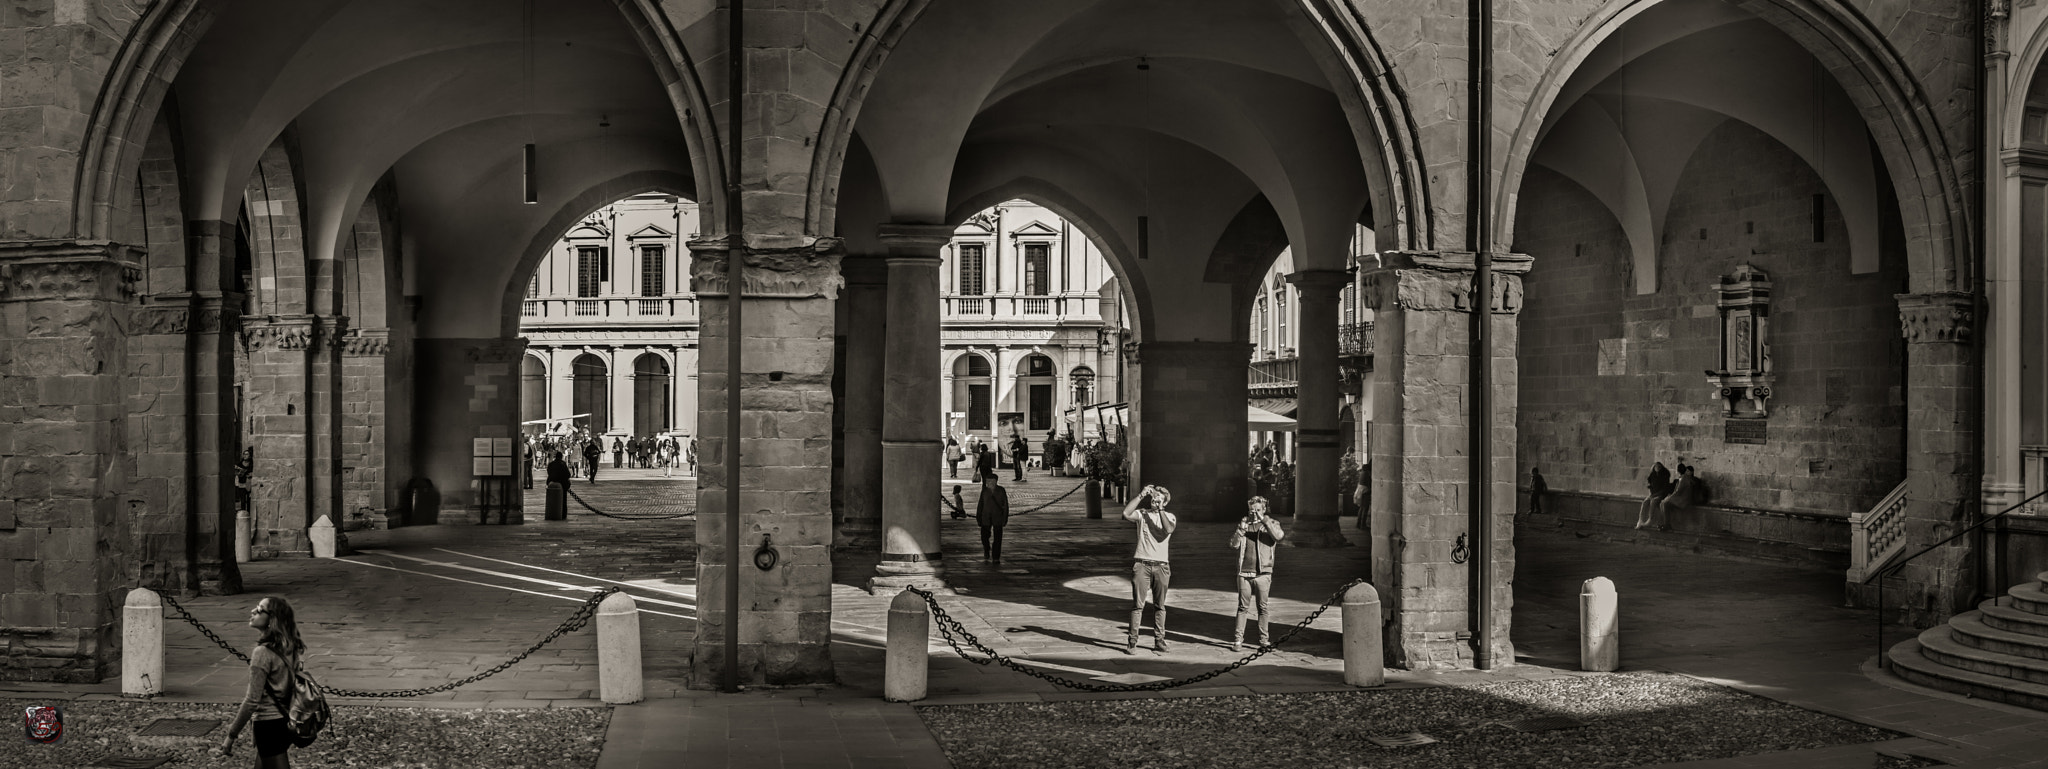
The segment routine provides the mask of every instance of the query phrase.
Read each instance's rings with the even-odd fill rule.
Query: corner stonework
[[[737,661],[741,684],[794,685],[828,683],[835,680],[830,654],[830,633],[833,524],[831,515],[833,334],[843,246],[837,238],[800,239],[763,237],[745,245],[742,278],[742,379],[739,473],[741,515]],[[701,299],[699,389],[699,457],[697,590],[699,623],[691,658],[690,687],[714,688],[723,667],[730,608],[726,600],[727,483],[732,482],[726,419],[729,327],[727,266],[733,244],[725,238],[692,241],[692,288]],[[753,554],[767,545],[779,556],[767,570],[756,568]]]

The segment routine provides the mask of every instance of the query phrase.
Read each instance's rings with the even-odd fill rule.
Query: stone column
[[[943,589],[939,523],[940,468],[943,445],[937,408],[938,360],[940,353],[940,251],[951,239],[953,227],[941,225],[883,225],[879,236],[889,252],[882,439],[884,468],[882,554],[869,588],[873,592],[895,591],[912,584],[926,589]]]
[[[341,341],[343,393],[341,459],[343,479],[342,514],[352,516],[368,508],[372,521],[383,522],[388,511],[386,496],[388,485],[386,465],[386,356],[390,350],[389,329],[359,329],[348,333]]]
[[[1977,425],[1982,380],[1971,349],[1977,297],[1960,291],[1896,295],[1901,309],[1902,333],[1907,342],[1907,456],[1906,554],[1914,553],[1972,524],[1981,469]],[[1908,622],[1927,627],[1969,609],[1976,590],[1974,536],[1966,535],[1909,563],[1899,573],[1906,583],[1904,590],[1888,589],[1887,598]]]
[[[549,359],[548,374],[548,418],[569,417],[574,413],[573,391],[574,387],[573,361],[581,351],[556,345],[546,349]],[[554,429],[554,424],[547,424],[545,428]]]
[[[832,537],[830,489],[833,330],[836,298],[842,286],[839,267],[841,242],[831,238],[801,239],[764,236],[745,251],[741,340],[743,351],[740,456],[741,553],[737,641],[741,684],[798,685],[833,682],[830,648]],[[691,660],[691,687],[712,688],[723,668],[729,608],[726,603],[728,443],[728,346],[734,336],[728,322],[727,240],[691,241],[693,289],[702,301],[700,376],[697,596],[699,622]],[[751,554],[770,538],[780,557],[772,570],[755,569]]]
[[[1390,606],[1384,641],[1392,665],[1407,669],[1469,668],[1473,663],[1472,643],[1458,637],[1471,629],[1469,565],[1453,559],[1461,538],[1469,543],[1469,399],[1470,331],[1472,256],[1468,253],[1388,253],[1381,254],[1380,268],[1367,273],[1362,300],[1376,312],[1372,447],[1374,471],[1371,518],[1373,583]],[[1492,501],[1494,573],[1501,578],[1492,588],[1492,617],[1488,618],[1494,660],[1514,660],[1508,636],[1513,597],[1508,577],[1514,573],[1513,541],[1517,320],[1523,297],[1521,279],[1533,262],[1526,255],[1496,254],[1492,295],[1494,390]]]
[[[235,483],[236,467],[242,451],[242,434],[236,419],[234,362],[245,296],[229,291],[233,269],[233,226],[219,220],[193,220],[185,223],[191,292],[191,321],[187,325],[187,347],[192,363],[185,384],[192,403],[187,441],[194,508],[199,516],[194,560],[201,593],[238,594],[243,590],[234,555],[234,528],[239,499]]]
[[[846,284],[843,300],[846,306],[845,399],[841,406],[843,416],[844,464],[841,492],[844,514],[836,541],[839,546],[863,552],[880,552],[883,517],[883,451],[882,447],[885,341],[887,337],[888,265],[883,257],[856,257],[841,262]]]
[[[314,317],[309,315],[270,315],[245,318],[242,338],[248,358],[246,433],[254,458],[248,488],[252,518],[252,547],[260,559],[284,556],[311,556],[306,530],[312,522],[308,478],[312,472],[309,440],[313,410],[308,402],[308,350],[314,343]]]
[[[1297,288],[1298,300],[1299,371],[1297,405],[1298,460],[1296,464],[1294,521],[1287,533],[1288,543],[1304,547],[1340,547],[1348,544],[1338,523],[1340,505],[1336,488],[1341,455],[1338,428],[1339,393],[1337,297],[1349,280],[1349,270],[1306,270],[1293,273],[1286,279]]]
[[[138,252],[125,246],[93,241],[0,242],[0,398],[0,521],[0,562],[16,567],[0,584],[0,627],[15,629],[8,654],[0,655],[0,680],[97,684],[119,665],[119,623],[124,589],[132,585],[129,488],[131,467],[122,381],[127,369],[124,326],[141,277]]]
[[[1243,516],[1248,501],[1245,409],[1247,401],[1246,363],[1250,353],[1249,344],[1230,342],[1153,341],[1138,346],[1144,372],[1133,381],[1140,389],[1131,440],[1142,445],[1134,456],[1133,493],[1144,484],[1165,486],[1172,495],[1171,509],[1183,521],[1231,521]]]
[[[307,351],[307,402],[310,413],[306,445],[308,461],[307,483],[308,525],[326,515],[339,530],[346,520],[347,510],[342,507],[344,474],[341,454],[343,369],[341,355],[348,318],[330,315],[314,316],[313,340]],[[332,268],[332,260],[318,260],[316,266]]]

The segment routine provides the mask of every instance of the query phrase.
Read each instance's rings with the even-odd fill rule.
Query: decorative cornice
[[[1335,299],[1346,285],[1350,284],[1352,276],[1351,270],[1323,269],[1299,270],[1285,276],[1285,282],[1294,286],[1304,299]]]
[[[1474,268],[1472,254],[1461,252],[1385,252],[1380,255],[1381,268],[1366,272],[1361,297],[1367,307],[1376,311],[1405,310],[1471,312],[1471,285]],[[1520,254],[1496,254],[1492,256],[1491,312],[1498,314],[1517,314],[1521,308],[1523,299],[1521,275],[1529,271],[1534,258]]]
[[[48,300],[91,300],[125,302],[134,300],[141,280],[140,252],[132,247],[107,241],[67,241],[0,242],[0,302]]]
[[[342,354],[347,357],[380,357],[389,352],[389,329],[384,328],[376,329],[359,329],[348,332],[342,339],[341,344]]]
[[[835,298],[845,282],[838,267],[843,253],[843,240],[836,238],[816,238],[794,245],[775,243],[750,244],[746,249],[743,271],[743,295],[749,298]],[[701,297],[723,297],[728,294],[727,262],[731,246],[727,238],[690,241],[688,245],[692,253],[692,290]]]
[[[267,349],[288,350],[305,350],[314,343],[314,317],[306,315],[284,316],[251,316],[244,319],[241,330],[241,336],[245,350],[255,352]]]
[[[153,295],[147,298],[147,303],[135,307],[130,317],[129,333],[135,335],[153,335],[199,333],[218,333],[239,324],[240,318],[230,299],[219,292],[203,293],[177,293]]]
[[[314,316],[314,334],[310,344],[319,352],[339,352],[342,348],[349,330],[347,326],[348,320],[347,316]]]
[[[129,335],[183,335],[188,332],[191,309],[188,305],[153,305],[137,307],[131,314],[128,329]]]
[[[1970,342],[1977,297],[1966,292],[1933,292],[1920,294],[1899,294],[1894,296],[1899,303],[1903,337],[1910,343],[1955,343],[1966,344]]]
[[[508,363],[519,361],[524,354],[529,342],[528,338],[520,337],[477,340],[465,350],[465,354],[472,363]]]

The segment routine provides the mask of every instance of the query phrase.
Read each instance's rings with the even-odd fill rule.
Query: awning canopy
[[[1291,418],[1295,415],[1296,403],[1296,398],[1251,398],[1248,402],[1251,406],[1283,418]]]
[[[1254,432],[1293,432],[1296,428],[1296,421],[1248,404],[1248,428]]]

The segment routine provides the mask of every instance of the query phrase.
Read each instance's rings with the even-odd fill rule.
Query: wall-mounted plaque
[[[497,457],[509,457],[513,455],[513,439],[509,438],[491,438],[491,455]]]
[[[474,438],[472,441],[472,457],[488,457],[492,456],[492,439],[488,438]]]
[[[1767,420],[1759,419],[1732,419],[1724,421],[1724,444],[1740,444],[1763,445],[1767,442]]]
[[[508,476],[514,474],[513,465],[514,460],[510,457],[495,457],[491,459],[491,471],[489,474],[495,476]]]
[[[473,457],[473,469],[472,474],[475,476],[487,476],[492,475],[492,467],[493,459],[489,457]]]

